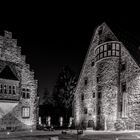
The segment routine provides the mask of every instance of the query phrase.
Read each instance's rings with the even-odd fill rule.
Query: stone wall
[[[140,69],[138,65],[134,59],[130,54],[127,49],[128,46],[124,46],[123,43],[119,42],[117,38],[105,23],[104,23],[96,29],[84,62],[79,78],[75,93],[74,108],[74,112],[75,124],[79,126],[83,124],[83,121],[87,128],[88,126],[88,121],[92,120],[94,123],[94,127],[100,129],[114,130],[116,121],[121,119],[125,125],[125,129],[135,129],[135,125],[140,125],[140,101],[139,103],[140,97]],[[104,57],[97,61],[95,52],[97,48],[103,44],[114,42],[112,41],[118,42],[121,46],[121,53],[114,56]],[[121,70],[123,62],[125,65],[125,70]],[[99,102],[98,95],[101,91],[101,98]],[[101,109],[99,116],[98,113],[99,105]],[[125,91],[123,91],[123,83],[125,83]],[[95,97],[93,97],[93,93],[95,93]],[[85,79],[87,80],[86,85],[85,83]],[[99,80],[97,83],[97,76]],[[122,107],[120,106],[122,101]],[[81,97],[84,96],[84,99]]]
[[[0,73],[7,64],[18,79],[18,84],[19,82],[18,89],[19,89],[17,94],[19,95],[18,103],[9,113],[3,116],[0,120],[0,126],[3,126],[3,128],[6,128],[6,124],[10,123],[10,118],[13,118],[11,124],[18,129],[31,129],[29,128],[35,129],[36,127],[38,117],[37,113],[38,113],[37,109],[38,105],[37,88],[37,80],[34,79],[34,72],[30,70],[30,68],[29,64],[26,64],[26,56],[21,54],[21,47],[17,46],[17,41],[16,39],[12,39],[12,33],[5,31],[5,32],[4,36],[0,36]],[[29,107],[30,109],[30,117],[28,118],[23,118],[22,115],[22,107]],[[25,89],[29,89],[29,91],[30,97],[27,99],[22,97],[22,90]],[[7,102],[9,102],[8,99]]]

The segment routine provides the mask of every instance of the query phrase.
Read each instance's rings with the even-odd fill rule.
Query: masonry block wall
[[[26,56],[22,55],[21,52],[21,47],[17,46],[17,40],[12,38],[12,33],[10,32],[5,31],[5,32],[4,36],[0,36],[0,130],[13,129],[18,129],[16,130],[23,129],[36,129],[37,119],[38,114],[37,113],[38,106],[37,87],[37,80],[34,79],[34,72],[30,70],[30,65],[26,63]]]
[[[76,126],[93,127],[93,129],[112,130],[116,130],[116,125],[119,119],[124,125],[124,129],[130,129],[132,130],[140,128],[140,104],[139,99],[140,101],[140,70],[139,65],[132,55],[130,53],[128,47],[132,46],[124,46],[123,42],[120,41],[105,23],[104,23],[96,29],[86,57],[80,74],[78,83],[76,88],[74,102],[74,112],[75,124]]]

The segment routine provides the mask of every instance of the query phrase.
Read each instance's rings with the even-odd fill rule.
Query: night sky
[[[22,46],[22,54],[27,56],[26,62],[30,64],[31,68],[35,71],[35,78],[38,80],[39,88],[38,90],[39,94],[43,91],[43,88],[47,87],[51,91],[55,83],[58,74],[62,66],[69,65],[72,69],[78,75],[80,71],[95,28],[100,24],[105,21],[120,27],[136,37],[136,39],[140,40],[140,27],[139,14],[128,8],[123,10],[123,6],[118,8],[115,3],[111,3],[116,7],[107,6],[106,8],[104,4],[96,3],[93,4],[89,3],[65,3],[61,2],[58,3],[54,2],[50,3],[46,2],[42,3],[32,2],[22,3],[21,1],[17,3],[9,3],[5,5],[1,5],[0,31],[0,35],[4,35],[4,30],[12,31],[14,39],[15,37],[18,41],[18,46]]]

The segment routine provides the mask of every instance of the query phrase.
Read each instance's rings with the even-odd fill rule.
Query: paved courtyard
[[[63,134],[60,132],[63,132],[58,130],[56,131],[34,131],[30,132],[32,131],[13,132],[8,133],[4,132],[0,132],[0,140],[140,140],[140,131],[130,132],[112,132],[94,131],[84,131],[84,133],[80,135],[77,136],[76,131],[68,131],[67,134]]]

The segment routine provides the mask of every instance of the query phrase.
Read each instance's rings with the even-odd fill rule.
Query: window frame
[[[21,110],[22,112],[21,113],[22,118],[26,119],[26,118],[30,118],[30,107],[29,106],[23,106]],[[27,110],[26,109],[28,109],[28,113],[26,112]],[[25,111],[26,110],[26,111]],[[27,114],[26,114],[27,113]],[[27,114],[28,114],[28,115]]]

